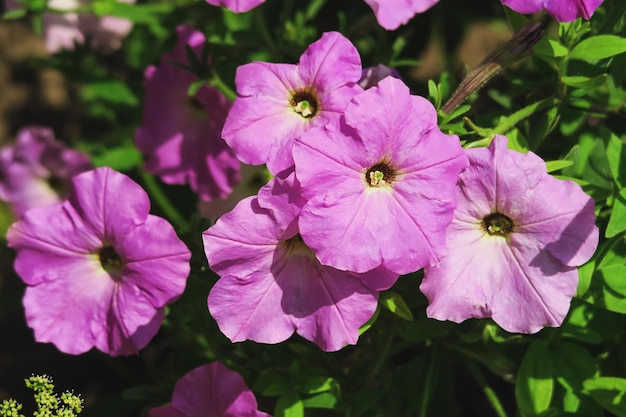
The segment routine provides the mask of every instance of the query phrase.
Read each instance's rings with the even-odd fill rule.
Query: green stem
[[[551,329],[551,332],[548,338],[547,345],[549,349],[554,348],[559,343],[562,338],[566,325],[568,321],[571,316],[571,307],[567,315],[564,319],[560,326]]]
[[[433,381],[435,372],[435,368],[437,353],[437,344],[432,346],[432,348],[428,368],[426,373],[425,380],[424,388],[422,392],[422,397],[420,403],[420,408],[419,412],[418,417],[426,417],[427,415],[428,405],[433,388],[431,388]]]
[[[276,57],[280,55],[276,48],[269,31],[266,23],[267,19],[259,12],[253,14],[253,21],[258,34],[260,35],[269,51],[271,52],[272,56]]]
[[[479,386],[485,395],[488,401],[498,417],[507,417],[505,410],[495,392],[488,384],[483,374],[478,366],[471,359],[465,362],[470,372],[473,376],[477,382]]]
[[[504,134],[513,128],[516,124],[537,112],[546,109],[556,106],[560,104],[560,100],[553,97],[550,97],[534,103],[514,113],[508,117],[492,130],[496,134]]]
[[[500,46],[490,54],[473,70],[466,76],[452,96],[442,108],[443,113],[448,114],[464,101],[468,96],[482,88],[489,80],[503,69],[531,53],[533,46],[543,37],[544,31],[539,23],[529,23],[516,32],[511,40]]]
[[[188,230],[189,225],[187,221],[169,200],[153,176],[150,175],[143,171],[140,172],[143,182],[151,198],[165,214],[167,218],[177,225],[180,230]]]
[[[381,350],[377,356],[374,365],[371,367],[367,377],[366,377],[364,386],[366,387],[370,385],[374,378],[377,374],[385,361],[386,361],[389,354],[396,331],[397,325],[395,320],[392,321],[391,329],[388,331],[386,340],[385,340]]]
[[[212,77],[210,81],[211,85],[212,85],[225,95],[230,102],[234,101],[237,95],[229,86],[224,83],[216,71],[213,71]]]

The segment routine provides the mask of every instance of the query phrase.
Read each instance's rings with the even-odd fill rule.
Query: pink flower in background
[[[360,56],[350,41],[337,32],[328,32],[307,48],[297,65],[256,62],[238,67],[235,80],[238,95],[228,116],[222,134],[226,141],[244,163],[256,165],[265,163],[271,173],[276,174],[293,166],[293,144],[296,138],[309,129],[318,126],[330,126],[337,129],[345,107],[352,97],[363,90],[356,84],[361,76]]]
[[[255,396],[246,385],[242,377],[237,373],[228,369],[218,361],[195,368],[179,379],[174,388],[171,403],[161,407],[151,409],[146,417],[270,417],[266,413],[259,411]]]
[[[603,0],[501,0],[504,5],[519,13],[526,14],[530,14],[539,12],[544,9],[556,20],[560,22],[570,22],[580,17],[586,19],[590,19],[595,10],[602,4]]]
[[[121,41],[132,29],[133,23],[129,20],[112,16],[106,16],[100,17],[90,13],[80,13],[71,12],[67,13],[45,12],[43,18],[43,32],[47,50],[51,53],[56,53],[63,49],[74,49],[75,43],[82,44],[90,38],[92,47],[107,52],[117,49],[121,46]],[[73,10],[89,4],[87,0],[48,0],[47,7],[58,11]],[[5,0],[8,10],[22,7],[20,3],[14,0]],[[122,3],[135,3],[136,0],[116,0]]]
[[[401,25],[405,24],[418,13],[423,13],[440,0],[364,0],[373,10],[380,25],[387,30],[395,30]],[[204,0],[211,5],[225,7],[236,13],[246,12],[265,2],[265,0]]]
[[[236,13],[246,12],[252,9],[265,2],[265,0],[204,0],[209,4],[216,6],[224,7]]]
[[[184,290],[189,269],[190,252],[166,220],[149,214],[149,198],[142,188],[125,175],[104,167],[75,176],[72,181],[74,193],[66,202],[30,210],[7,231],[8,245],[16,250],[15,270],[28,286],[23,299],[28,326],[34,329],[36,341],[54,343],[60,351],[73,354],[80,354],[94,347],[113,356],[133,354],[148,344],[157,332],[164,317],[164,307],[177,299]]]
[[[179,26],[177,30],[178,40],[176,47],[172,52],[165,54],[159,67],[149,67],[146,71],[146,93],[144,104],[143,122],[136,132],[135,141],[138,148],[147,155],[145,166],[146,171],[159,176],[164,182],[171,184],[187,184],[205,201],[226,197],[240,180],[240,163],[221,137],[221,131],[230,106],[228,100],[215,88],[205,85],[201,86],[194,96],[188,96],[188,88],[198,77],[173,63],[188,63],[184,46],[188,46],[199,56],[205,42],[204,35],[189,26]]]
[[[297,140],[294,153],[296,174],[302,185],[302,194],[308,201],[303,208],[299,220],[300,234],[322,264],[349,271],[365,272],[381,266],[400,274],[407,274],[439,261],[445,253],[445,230],[450,222],[457,203],[455,188],[459,173],[468,165],[457,137],[444,134],[438,129],[436,111],[430,102],[421,97],[411,95],[407,86],[398,79],[387,77],[376,86],[355,97],[345,110],[345,128],[335,132],[325,129],[311,129]]]
[[[460,322],[473,317],[479,318],[490,317],[508,332],[533,333],[546,326],[559,326],[569,310],[570,301],[576,291],[578,278],[576,266],[582,265],[593,255],[598,242],[598,230],[595,225],[594,202],[575,182],[559,180],[546,173],[545,163],[534,153],[522,154],[506,148],[507,138],[497,135],[489,147],[465,150],[471,165],[461,174],[458,189],[459,204],[447,234],[448,255],[438,265],[427,268],[420,288],[430,302],[426,312],[430,318]]]
[[[92,168],[88,156],[80,152],[69,149],[63,143],[56,140],[51,129],[42,127],[27,127],[18,132],[16,143],[12,145],[7,145],[0,149],[0,199],[10,204],[13,211],[17,218],[29,209],[59,202],[63,200],[69,195],[71,177]]]
[[[388,30],[395,30],[400,26],[405,24],[418,13],[424,12],[436,4],[440,0],[364,0],[371,7],[375,14],[379,24],[384,28]]]
[[[230,212],[221,217],[203,236],[204,246],[210,268],[222,277],[211,290],[208,299],[209,310],[224,334],[233,342],[249,340],[264,343],[278,343],[287,339],[295,332],[319,345],[324,351],[337,351],[347,344],[355,344],[359,335],[359,329],[376,311],[378,290],[389,288],[399,276],[381,268],[362,274],[340,271],[328,266],[322,266],[298,234],[297,217],[303,203],[297,182],[292,174],[285,180],[275,178],[260,190],[258,197],[250,197],[243,200]]]

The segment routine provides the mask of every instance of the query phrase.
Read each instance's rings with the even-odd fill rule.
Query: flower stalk
[[[545,31],[539,23],[534,22],[525,25],[518,31],[514,35],[512,39],[500,46],[490,54],[473,70],[469,73],[446,104],[442,107],[442,111],[447,114],[449,113],[465,100],[468,96],[482,88],[489,80],[501,71],[529,54],[534,46],[543,36]]]

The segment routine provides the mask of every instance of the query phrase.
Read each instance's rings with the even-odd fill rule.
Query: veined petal
[[[424,12],[438,2],[438,0],[364,0],[371,7],[375,14],[379,24],[384,28],[388,30],[395,30],[401,25],[406,24],[415,14]]]
[[[63,268],[53,266],[55,278],[38,285],[28,287],[23,300],[28,325],[33,329],[36,341],[54,343],[57,348],[65,353],[81,354],[107,339],[105,323],[111,300],[115,291],[115,282],[98,264],[97,260],[67,259]],[[73,279],[78,275],[80,280]]]
[[[337,90],[345,86],[351,88],[360,80],[362,69],[360,55],[352,43],[339,32],[325,32],[319,40],[310,45],[300,58],[298,70],[305,85],[312,86],[326,95],[334,95],[341,94]],[[351,99],[350,95],[346,97],[344,106]]]

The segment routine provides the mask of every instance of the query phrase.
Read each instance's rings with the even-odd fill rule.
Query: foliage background
[[[558,24],[545,15],[534,17],[545,25],[546,36],[529,56],[492,80],[451,118],[442,117],[442,129],[459,134],[464,141],[478,141],[503,127],[517,150],[532,150],[545,158],[554,174],[575,179],[594,197],[602,237],[600,250],[589,264],[581,268],[579,293],[565,325],[529,336],[507,334],[488,320],[471,320],[459,325],[425,319],[426,300],[418,291],[421,273],[407,275],[382,297],[376,321],[356,345],[328,354],[296,336],[279,345],[229,344],[206,311],[206,295],[217,278],[207,269],[199,235],[211,222],[196,215],[196,196],[184,187],[167,186],[141,171],[142,157],[131,142],[142,115],[143,70],[173,46],[174,26],[187,22],[207,35],[212,65],[197,71],[208,82],[232,91],[235,67],[253,61],[296,62],[302,51],[325,31],[338,30],[355,43],[366,66],[382,63],[396,67],[415,93],[429,97],[439,108],[453,92],[463,76],[526,21],[494,0],[444,0],[397,31],[388,32],[379,27],[364,1],[272,0],[248,13],[237,15],[197,0],[148,1],[117,9],[113,1],[99,0],[93,4],[96,11],[119,14],[136,22],[122,49],[108,56],[96,53],[84,46],[49,57],[31,30],[38,30],[41,3],[33,0],[29,17],[0,21],[0,137],[6,144],[25,124],[51,125],[58,137],[91,155],[96,166],[108,165],[133,177],[150,192],[154,213],[172,220],[194,255],[187,292],[171,309],[159,336],[138,356],[112,359],[96,351],[76,357],[59,353],[53,346],[34,343],[19,301],[25,287],[12,271],[12,254],[3,244],[0,257],[0,397],[16,397],[29,411],[30,394],[20,382],[32,373],[52,374],[60,390],[73,388],[86,399],[85,416],[134,416],[168,400],[174,382],[190,368],[217,359],[241,373],[255,392],[261,409],[277,415],[423,416],[564,415],[589,416],[626,415],[626,352],[624,315],[626,311],[626,164],[624,160],[626,79],[625,1],[606,0],[589,23]],[[12,222],[6,207],[0,216],[3,230]],[[250,181],[250,188],[258,187],[264,179],[257,176]],[[538,110],[527,106],[544,102]],[[473,124],[464,123],[461,116],[467,116]],[[619,39],[598,37],[609,34]]]

